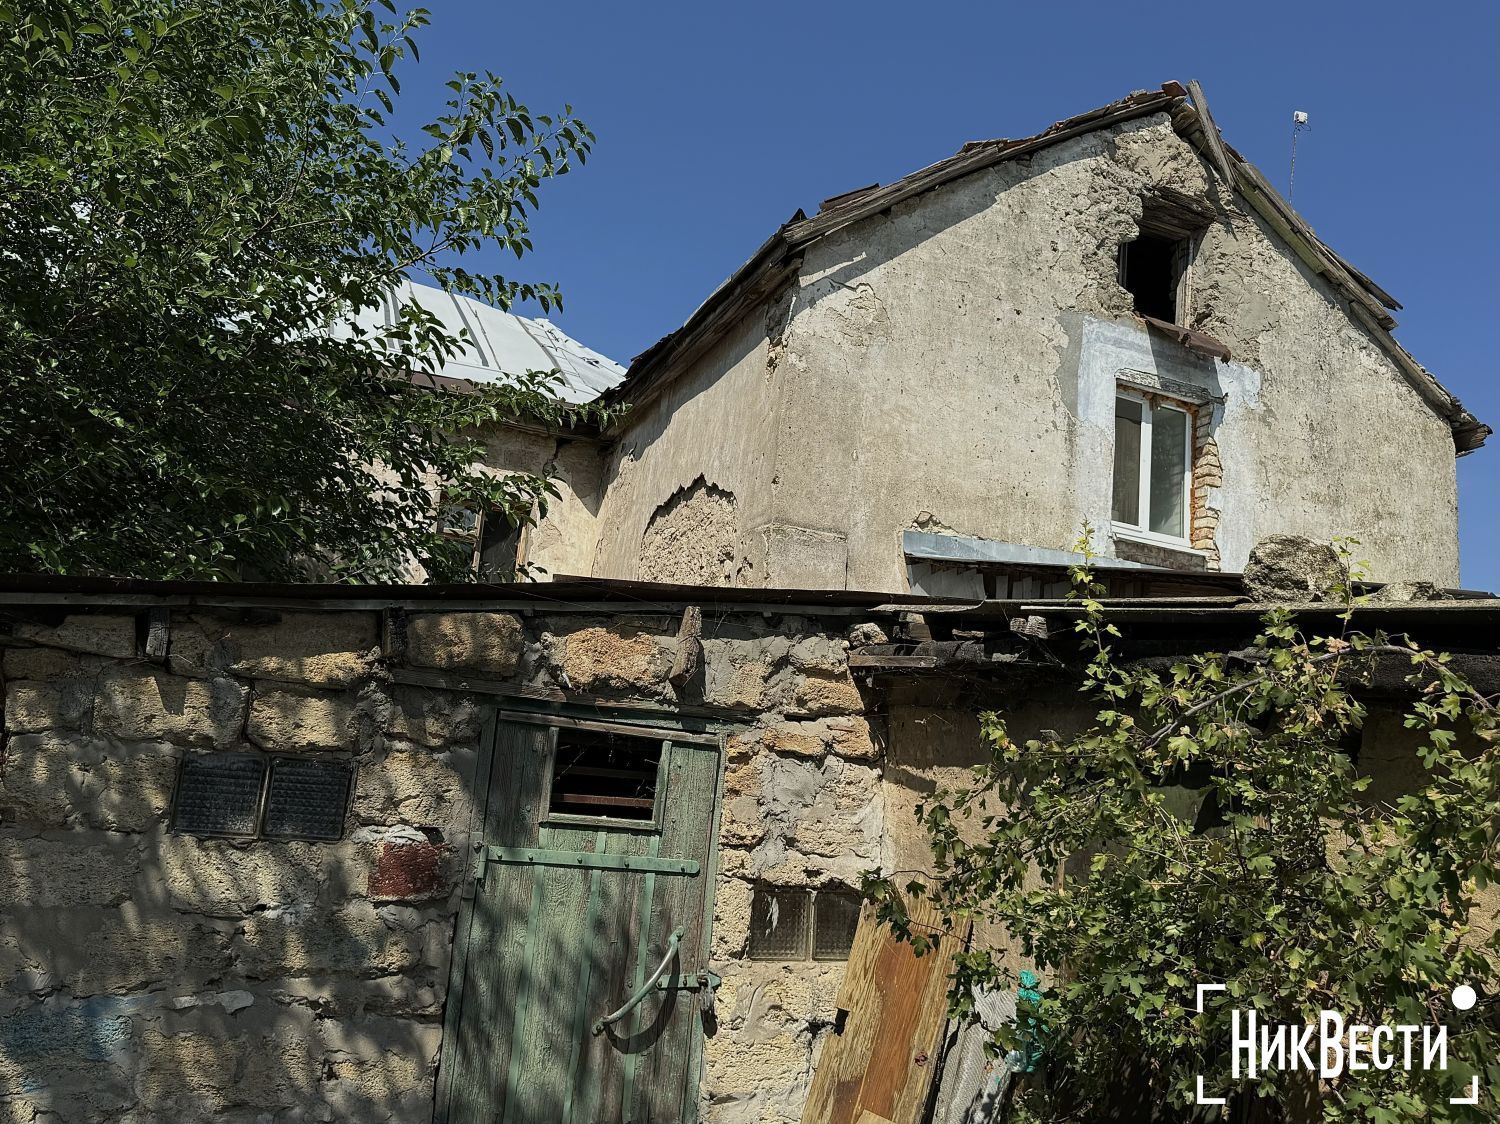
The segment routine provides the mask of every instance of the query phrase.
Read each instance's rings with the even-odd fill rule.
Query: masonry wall
[[[701,1083],[706,1122],[796,1121],[842,965],[780,965],[744,960],[753,885],[848,886],[880,858],[879,749],[846,659],[855,621],[752,613],[707,615],[700,671],[679,692],[666,679],[678,650],[676,614],[406,612],[392,648],[377,611],[172,610],[169,651],[160,663],[141,656],[145,622],[127,610],[9,610],[0,625],[5,697],[0,804],[0,1121],[428,1121],[454,930],[484,705],[477,696],[392,682],[396,663],[640,703],[744,708],[749,718],[725,725],[727,769],[711,968],[725,977]],[[233,841],[172,834],[167,828],[179,759],[218,750],[325,755],[357,764],[356,790],[344,838],[337,843]]]
[[[1194,546],[1177,564],[1239,570],[1256,540],[1275,533],[1357,536],[1378,580],[1458,581],[1455,464],[1451,434],[1369,336],[1352,322],[1341,300],[1217,180],[1162,114],[1071,139],[945,185],[836,232],[807,247],[795,289],[747,316],[717,353],[687,367],[671,397],[628,424],[605,508],[622,489],[630,518],[603,521],[595,574],[645,577],[644,514],[697,475],[741,495],[720,466],[726,457],[760,481],[755,520],[740,519],[744,557],[764,560],[708,577],[723,583],[894,590],[907,588],[899,532],[919,528],[1053,548],[1069,548],[1086,518],[1102,531],[1098,547],[1130,557],[1137,550],[1109,538],[1115,383],[1123,374],[1147,386],[1186,385],[1203,405]],[[1144,327],[1117,281],[1116,248],[1136,236],[1146,195],[1166,187],[1213,206],[1222,217],[1204,232],[1190,270],[1189,323],[1227,344],[1232,361],[1206,360]],[[731,353],[733,385],[755,390],[748,399],[721,389]],[[678,548],[691,551],[696,531],[686,528]],[[767,529],[749,544],[742,532],[758,525]]]

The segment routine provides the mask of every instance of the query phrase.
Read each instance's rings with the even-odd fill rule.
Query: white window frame
[[[1118,387],[1114,398],[1134,401],[1141,404],[1141,436],[1139,449],[1137,515],[1143,525],[1135,525],[1111,519],[1111,533],[1118,538],[1177,549],[1191,549],[1193,467],[1195,454],[1194,437],[1194,415],[1188,404],[1161,396],[1132,391],[1124,387]],[[1180,537],[1149,531],[1150,512],[1152,429],[1152,408],[1158,406],[1182,413],[1185,436],[1186,461],[1182,485],[1182,504],[1185,534]],[[1111,511],[1113,507],[1113,475],[1111,481]],[[1114,433],[1117,441],[1119,432],[1116,425]]]

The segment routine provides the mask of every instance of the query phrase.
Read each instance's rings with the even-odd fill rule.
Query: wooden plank
[[[1201,86],[1197,80],[1190,80],[1187,87],[1190,98],[1199,117],[1205,142],[1209,150],[1212,165],[1228,188],[1233,189],[1236,185],[1236,177]]]
[[[576,1055],[574,1029],[587,1018],[587,996],[576,989],[580,961],[587,961],[580,941],[594,879],[589,869],[550,866],[536,870],[540,899],[525,951],[525,970],[517,1003],[505,1120],[509,1124],[529,1124],[533,1121],[561,1121],[571,1092],[571,1069]],[[592,852],[600,833],[588,829],[544,827],[539,836],[545,847]]]
[[[447,1124],[454,1078],[469,964],[469,944],[476,911],[475,893],[479,888],[466,882],[456,923],[454,946],[450,958],[448,990],[445,1004],[440,1069],[436,1081],[434,1124]],[[467,828],[473,855],[484,846],[483,833],[484,814],[490,788],[491,768],[499,724],[490,720],[481,732],[479,750],[470,784],[474,796],[471,816]],[[465,880],[474,876],[466,871]],[[477,870],[483,871],[483,864],[478,864]]]
[[[689,1105],[696,1100],[697,1089],[687,1087],[701,1025],[696,993],[670,990],[642,1005],[654,1008],[654,1016],[644,1016],[642,1026],[652,1027],[660,1035],[643,1056],[639,1086],[642,1099],[637,1119],[675,1121],[686,1118],[684,1097]],[[707,860],[707,842],[713,829],[720,757],[718,750],[674,742],[666,748],[670,756],[662,834],[662,854],[702,862]],[[706,907],[706,887],[716,872],[710,867],[701,877],[659,880],[652,926],[660,941],[677,926],[685,930],[674,974],[691,974],[708,966],[697,958],[709,923]]]
[[[918,958],[908,944],[899,944],[866,904],[836,1002],[843,1015],[843,1033],[826,1039],[802,1117],[803,1124],[864,1124],[868,1115],[891,1124],[919,1124],[935,1071],[942,1030],[947,1018],[947,993],[952,961],[968,934],[939,935],[937,948]],[[936,934],[941,928],[941,916],[923,899],[908,905],[913,925]]]
[[[456,1120],[504,1120],[504,1103],[528,932],[528,921],[538,900],[537,869],[519,871],[516,877],[501,877],[499,869],[491,869],[476,889],[464,988],[464,1007],[459,1028],[449,1117]],[[484,821],[484,838],[509,845],[533,845],[537,837],[537,814],[551,746],[551,732],[543,727],[503,722],[497,724]]]
[[[606,872],[601,875],[594,927],[583,935],[584,944],[580,952],[591,963],[585,1025],[582,1030],[582,1047],[571,1090],[572,1113],[567,1124],[594,1124],[599,1121],[623,1119],[624,1058],[615,1039],[608,1034],[593,1036],[588,1029],[593,1020],[617,1008],[631,993],[641,921],[638,914],[642,893],[643,874],[626,872]],[[612,830],[607,833],[606,848],[609,853],[645,858],[656,835],[635,835]]]
[[[611,711],[649,713],[665,719],[676,717],[741,720],[757,718],[760,712],[751,707],[723,707],[651,703],[566,692],[556,689],[471,676],[462,673],[393,668],[390,675],[393,681],[403,685],[420,686],[475,694],[531,700],[544,703],[598,708],[604,715]],[[512,717],[539,722],[550,716],[517,713]],[[563,721],[552,724],[569,724]],[[633,728],[628,732],[640,732]]]

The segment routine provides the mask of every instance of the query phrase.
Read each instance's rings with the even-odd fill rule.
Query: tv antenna
[[[1295,167],[1298,136],[1303,129],[1309,127],[1309,115],[1306,111],[1296,110],[1293,115],[1293,129],[1291,147],[1291,155],[1288,188],[1288,203],[1292,201],[1294,187]]]

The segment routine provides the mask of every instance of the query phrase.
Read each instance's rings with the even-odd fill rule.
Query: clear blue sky
[[[811,213],[825,196],[916,170],[979,138],[1029,135],[1057,120],[1168,80],[1200,79],[1226,137],[1279,187],[1285,184],[1292,111],[1307,110],[1312,125],[1299,144],[1295,204],[1327,241],[1404,303],[1397,338],[1483,419],[1500,430],[1500,386],[1495,378],[1500,290],[1499,6],[1477,3],[1267,3],[1255,8],[1199,4],[1170,16],[1140,4],[857,4],[680,2],[503,4],[473,0],[428,0],[434,23],[421,38],[422,63],[404,71],[402,118],[412,120],[435,104],[447,71],[493,69],[537,112],[571,102],[599,137],[588,167],[547,187],[534,229],[538,250],[518,271],[514,259],[497,267],[562,285],[566,309],[553,319],[588,345],[625,362],[674,328],[799,205]],[[1463,583],[1500,591],[1500,437],[1459,462]],[[1401,441],[1401,434],[1371,434],[1372,441]]]

